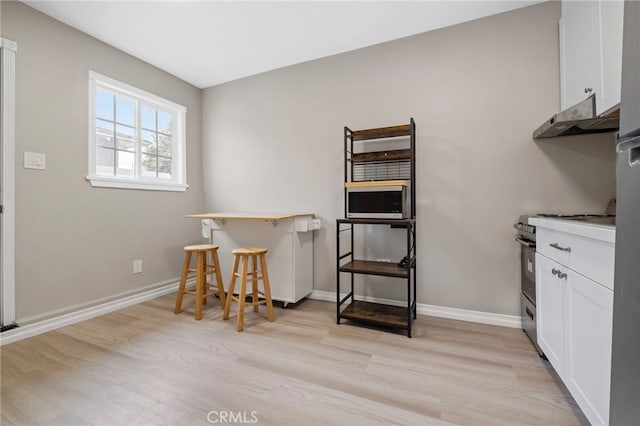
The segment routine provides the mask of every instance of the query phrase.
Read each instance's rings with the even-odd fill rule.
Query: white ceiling
[[[294,64],[332,55],[538,3],[541,0],[513,1],[380,1],[333,2],[311,1],[285,2],[257,1],[249,2],[215,1],[23,1],[28,5],[92,36],[164,70],[200,88],[206,87]]]

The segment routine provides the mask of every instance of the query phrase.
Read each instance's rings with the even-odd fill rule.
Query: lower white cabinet
[[[571,270],[567,270],[565,301],[566,365],[564,382],[585,414],[592,424],[608,424],[609,408],[612,331],[613,292],[597,283]]]
[[[203,219],[212,219],[208,226],[210,230],[210,241],[220,247],[219,254],[223,277],[229,277],[234,263],[233,249],[241,247],[263,247],[268,248],[267,261],[272,300],[285,302],[285,307],[289,303],[296,303],[311,293],[313,289],[313,228],[309,228],[308,222],[313,219],[313,215],[297,214],[254,214],[232,213],[214,213],[193,216]]]
[[[557,261],[538,252],[536,256],[536,290],[538,343],[554,368],[567,387],[589,421],[594,425],[607,425],[609,418],[609,406],[611,359],[613,296],[612,290]],[[573,245],[570,256],[579,255],[582,250],[580,246]],[[539,236],[546,231],[539,228]],[[592,260],[598,263],[602,258]]]
[[[564,351],[565,338],[564,333],[565,329],[564,325],[564,286],[562,281],[552,272],[561,269],[561,265],[554,261],[536,252],[536,298],[538,343],[560,377],[564,376],[564,362],[565,358]]]

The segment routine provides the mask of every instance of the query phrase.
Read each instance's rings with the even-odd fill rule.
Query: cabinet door
[[[595,91],[595,77],[598,47],[596,41],[596,15],[597,3],[590,1],[578,1],[572,2],[562,1],[562,17],[560,21],[560,67],[561,89],[561,111],[583,100]]]
[[[537,322],[537,333],[538,343],[560,377],[564,379],[564,329],[563,308],[564,301],[563,280],[558,279],[554,271],[560,271],[562,267],[556,262],[536,252],[536,300]]]
[[[591,280],[571,270],[567,270],[566,284],[565,319],[566,323],[565,334],[567,341],[566,365],[564,381],[585,415],[593,425],[608,424],[609,411],[613,300],[613,292]]]
[[[596,113],[601,114],[620,103],[621,87],[622,47],[624,1],[599,1],[597,5],[596,41],[599,49],[599,60],[596,70]]]

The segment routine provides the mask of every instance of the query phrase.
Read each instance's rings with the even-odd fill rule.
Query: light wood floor
[[[185,301],[185,311],[177,316],[172,313],[175,295],[170,295],[15,343],[1,348],[1,425],[61,425],[90,424],[103,425],[150,424],[207,425],[209,420],[221,423],[220,412],[231,413],[250,424],[256,417],[259,425],[443,425],[589,424],[546,361],[541,361],[521,330],[419,316],[412,339],[393,333],[335,323],[335,304],[309,300],[285,310],[276,308],[276,323],[267,322],[262,311],[258,315],[247,309],[244,332],[236,333],[234,319],[225,322],[217,299],[208,304],[201,322],[194,321],[192,297]]]

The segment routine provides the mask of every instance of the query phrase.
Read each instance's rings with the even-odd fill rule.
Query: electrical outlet
[[[135,274],[142,273],[142,260],[134,260],[133,263],[133,273]]]

